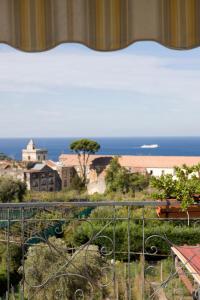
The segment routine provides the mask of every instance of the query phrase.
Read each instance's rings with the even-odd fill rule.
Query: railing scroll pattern
[[[160,219],[156,216],[155,209],[157,204],[149,201],[141,202],[85,202],[57,203],[42,203],[0,204],[0,299],[48,299],[91,300],[89,299],[120,300],[172,299],[179,300],[200,299],[198,278],[200,274],[193,274],[188,266],[192,262],[194,257],[188,256],[184,263],[177,258],[172,249],[177,244],[188,243],[197,247],[200,241],[200,219],[174,219]]]

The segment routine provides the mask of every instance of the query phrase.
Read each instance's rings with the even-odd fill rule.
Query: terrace
[[[0,234],[1,254],[4,258],[1,262],[1,273],[4,268],[6,276],[5,284],[1,286],[1,299],[121,299],[134,300],[155,299],[200,299],[198,295],[199,287],[197,279],[199,275],[188,271],[188,265],[193,257],[187,257],[177,265],[177,259],[172,247],[185,244],[198,245],[200,241],[200,219],[190,219],[186,218],[178,219],[158,219],[155,213],[156,202],[147,201],[143,202],[80,202],[47,203],[35,202],[16,204],[0,204],[0,221],[1,227]],[[190,282],[189,288],[181,282],[181,276],[183,272]],[[165,206],[166,202],[161,202],[158,206]],[[16,262],[17,252],[19,257],[17,264]]]
[[[190,273],[188,266],[192,257],[186,257],[177,263],[177,257],[172,249],[187,244],[194,246],[200,244],[200,218],[158,218],[155,212],[156,202],[81,202],[49,203],[32,202],[24,204],[0,203],[0,295],[1,299],[70,299],[110,299],[115,300],[174,299],[200,299],[198,277],[195,270]],[[9,1],[0,1],[0,41],[23,51],[32,52],[48,50],[63,42],[78,42],[97,50],[110,51],[124,48],[139,40],[156,41],[172,49],[189,49],[199,46],[199,0],[186,1],[112,0],[101,1],[75,0],[29,1],[11,0]],[[180,281],[183,276],[188,279],[185,285]],[[158,206],[166,206],[165,201]]]

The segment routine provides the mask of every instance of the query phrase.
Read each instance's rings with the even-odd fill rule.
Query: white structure
[[[200,156],[196,157],[182,156],[119,156],[118,160],[121,166],[125,167],[128,170],[133,173],[138,172],[143,173],[147,173],[153,176],[159,177],[162,175],[168,174],[175,175],[175,166],[182,167],[184,164],[188,166],[192,166],[196,165],[200,163]],[[87,173],[89,179],[94,176],[93,172],[91,167],[96,160],[95,166],[99,167],[103,166],[103,171],[109,163],[112,156],[100,155],[91,155],[88,162]],[[59,161],[65,166],[69,166],[74,167],[79,174],[79,161],[77,155],[64,154],[59,157]],[[108,157],[108,161],[104,160]]]
[[[48,152],[46,149],[37,149],[32,139],[31,139],[28,144],[26,148],[22,150],[22,159],[23,161],[40,162],[45,161],[47,160]]]
[[[175,175],[175,171],[174,167],[176,166],[181,168],[184,164],[191,167],[200,163],[200,157],[178,156],[121,156],[119,159],[120,164],[128,169],[133,172],[135,171],[142,172],[142,171],[146,172],[151,175],[157,177],[159,177],[163,175],[170,174],[173,176]]]

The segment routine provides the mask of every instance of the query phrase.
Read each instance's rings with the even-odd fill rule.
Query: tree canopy
[[[5,154],[1,152],[0,153],[0,160],[4,160],[11,161],[12,159],[8,156]]]
[[[4,202],[2,203],[9,202],[20,202],[22,201],[27,189],[26,184],[20,180],[14,179],[11,177],[2,177],[4,176],[0,177],[0,202]]]
[[[87,166],[89,158],[90,155],[94,154],[99,151],[100,147],[99,143],[98,143],[95,141],[88,139],[81,139],[71,143],[70,148],[72,151],[78,155],[79,162],[81,174],[80,174],[84,185],[85,183],[86,185],[87,177],[87,173],[86,175],[87,170]]]
[[[120,192],[125,194],[130,192],[135,193],[136,191],[140,191],[147,187],[149,184],[149,177],[138,173],[132,173],[130,172],[125,168],[120,165],[117,157],[116,157],[111,160],[111,161],[106,173],[106,179],[105,177],[106,182],[107,192]]]
[[[184,165],[181,167],[175,167],[175,172],[174,176],[170,174],[162,175],[160,178],[152,177],[151,182],[151,186],[156,190],[153,194],[154,199],[176,199],[181,202],[182,209],[185,209],[194,202],[194,194],[200,194],[200,175],[199,177],[200,169],[200,165],[195,166],[191,167]]]

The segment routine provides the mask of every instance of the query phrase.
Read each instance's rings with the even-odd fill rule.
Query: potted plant
[[[174,176],[169,174],[163,175],[160,178],[152,177],[151,181],[151,185],[154,189],[153,198],[157,200],[164,200],[169,203],[165,206],[157,206],[157,213],[159,217],[168,218],[173,218],[196,217],[200,217],[200,165],[189,167],[184,165],[181,167],[175,167],[175,172]]]

